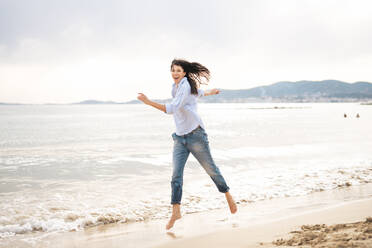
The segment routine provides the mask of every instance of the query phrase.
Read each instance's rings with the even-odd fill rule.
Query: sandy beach
[[[282,219],[252,226],[247,228],[240,228],[233,230],[225,230],[206,235],[170,242],[156,248],[185,247],[246,247],[286,247],[290,246],[313,247],[372,247],[372,217],[365,216],[372,216],[372,199],[366,199],[351,202],[327,208],[320,209],[290,217],[283,217]]]

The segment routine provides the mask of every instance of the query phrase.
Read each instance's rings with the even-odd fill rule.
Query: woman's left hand
[[[218,94],[221,92],[217,89],[211,89],[210,94],[213,95]]]

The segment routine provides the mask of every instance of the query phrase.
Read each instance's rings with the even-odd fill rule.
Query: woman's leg
[[[211,178],[220,192],[225,194],[226,199],[228,203],[231,213],[235,213],[237,211],[237,207],[235,202],[229,192],[229,188],[226,183],[226,182],[219,169],[216,165],[213,159],[210,151],[208,137],[206,133],[202,128],[196,132],[190,137],[191,141],[188,144],[188,148],[193,155],[198,161],[202,166],[207,173]]]
[[[184,168],[190,152],[185,145],[186,143],[184,138],[173,134],[172,136],[174,140],[173,153],[173,168],[171,184],[172,191],[171,204],[180,204],[181,202],[182,195],[183,177]]]
[[[225,193],[229,191],[229,188],[226,183],[224,178],[221,173],[219,169],[216,165],[213,159],[210,151],[208,137],[204,130],[200,129],[194,133],[190,136],[190,140],[188,143],[188,148],[193,155],[198,161],[207,173],[211,178],[221,193]]]
[[[166,226],[167,230],[171,228],[174,224],[176,220],[181,218],[180,206],[182,197],[183,175],[185,165],[190,152],[189,151],[186,146],[186,142],[184,138],[176,135],[173,132],[172,137],[174,141],[173,154],[173,170],[171,183],[172,193],[171,197],[172,211],[172,215],[169,221]]]
[[[181,218],[180,204],[173,204],[172,207],[172,215],[166,226],[167,231],[168,230],[174,226],[175,221]]]

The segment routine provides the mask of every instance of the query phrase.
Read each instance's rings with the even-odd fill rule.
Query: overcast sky
[[[156,0],[85,1],[73,0],[0,0],[0,102],[43,103],[71,103],[89,99],[123,101],[135,99],[138,92],[143,92],[150,98],[169,98],[171,89],[170,64],[173,58],[181,58],[201,63],[210,69],[212,75],[209,88],[242,89],[284,81],[336,79],[348,82],[365,81],[372,82],[372,1],[347,0],[301,0],[211,1],[190,0],[186,1]]]

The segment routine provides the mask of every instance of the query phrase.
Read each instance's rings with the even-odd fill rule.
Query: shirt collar
[[[178,85],[180,86],[183,82],[187,81],[187,77],[183,77],[180,81]],[[176,83],[173,83],[174,88],[176,85]]]

